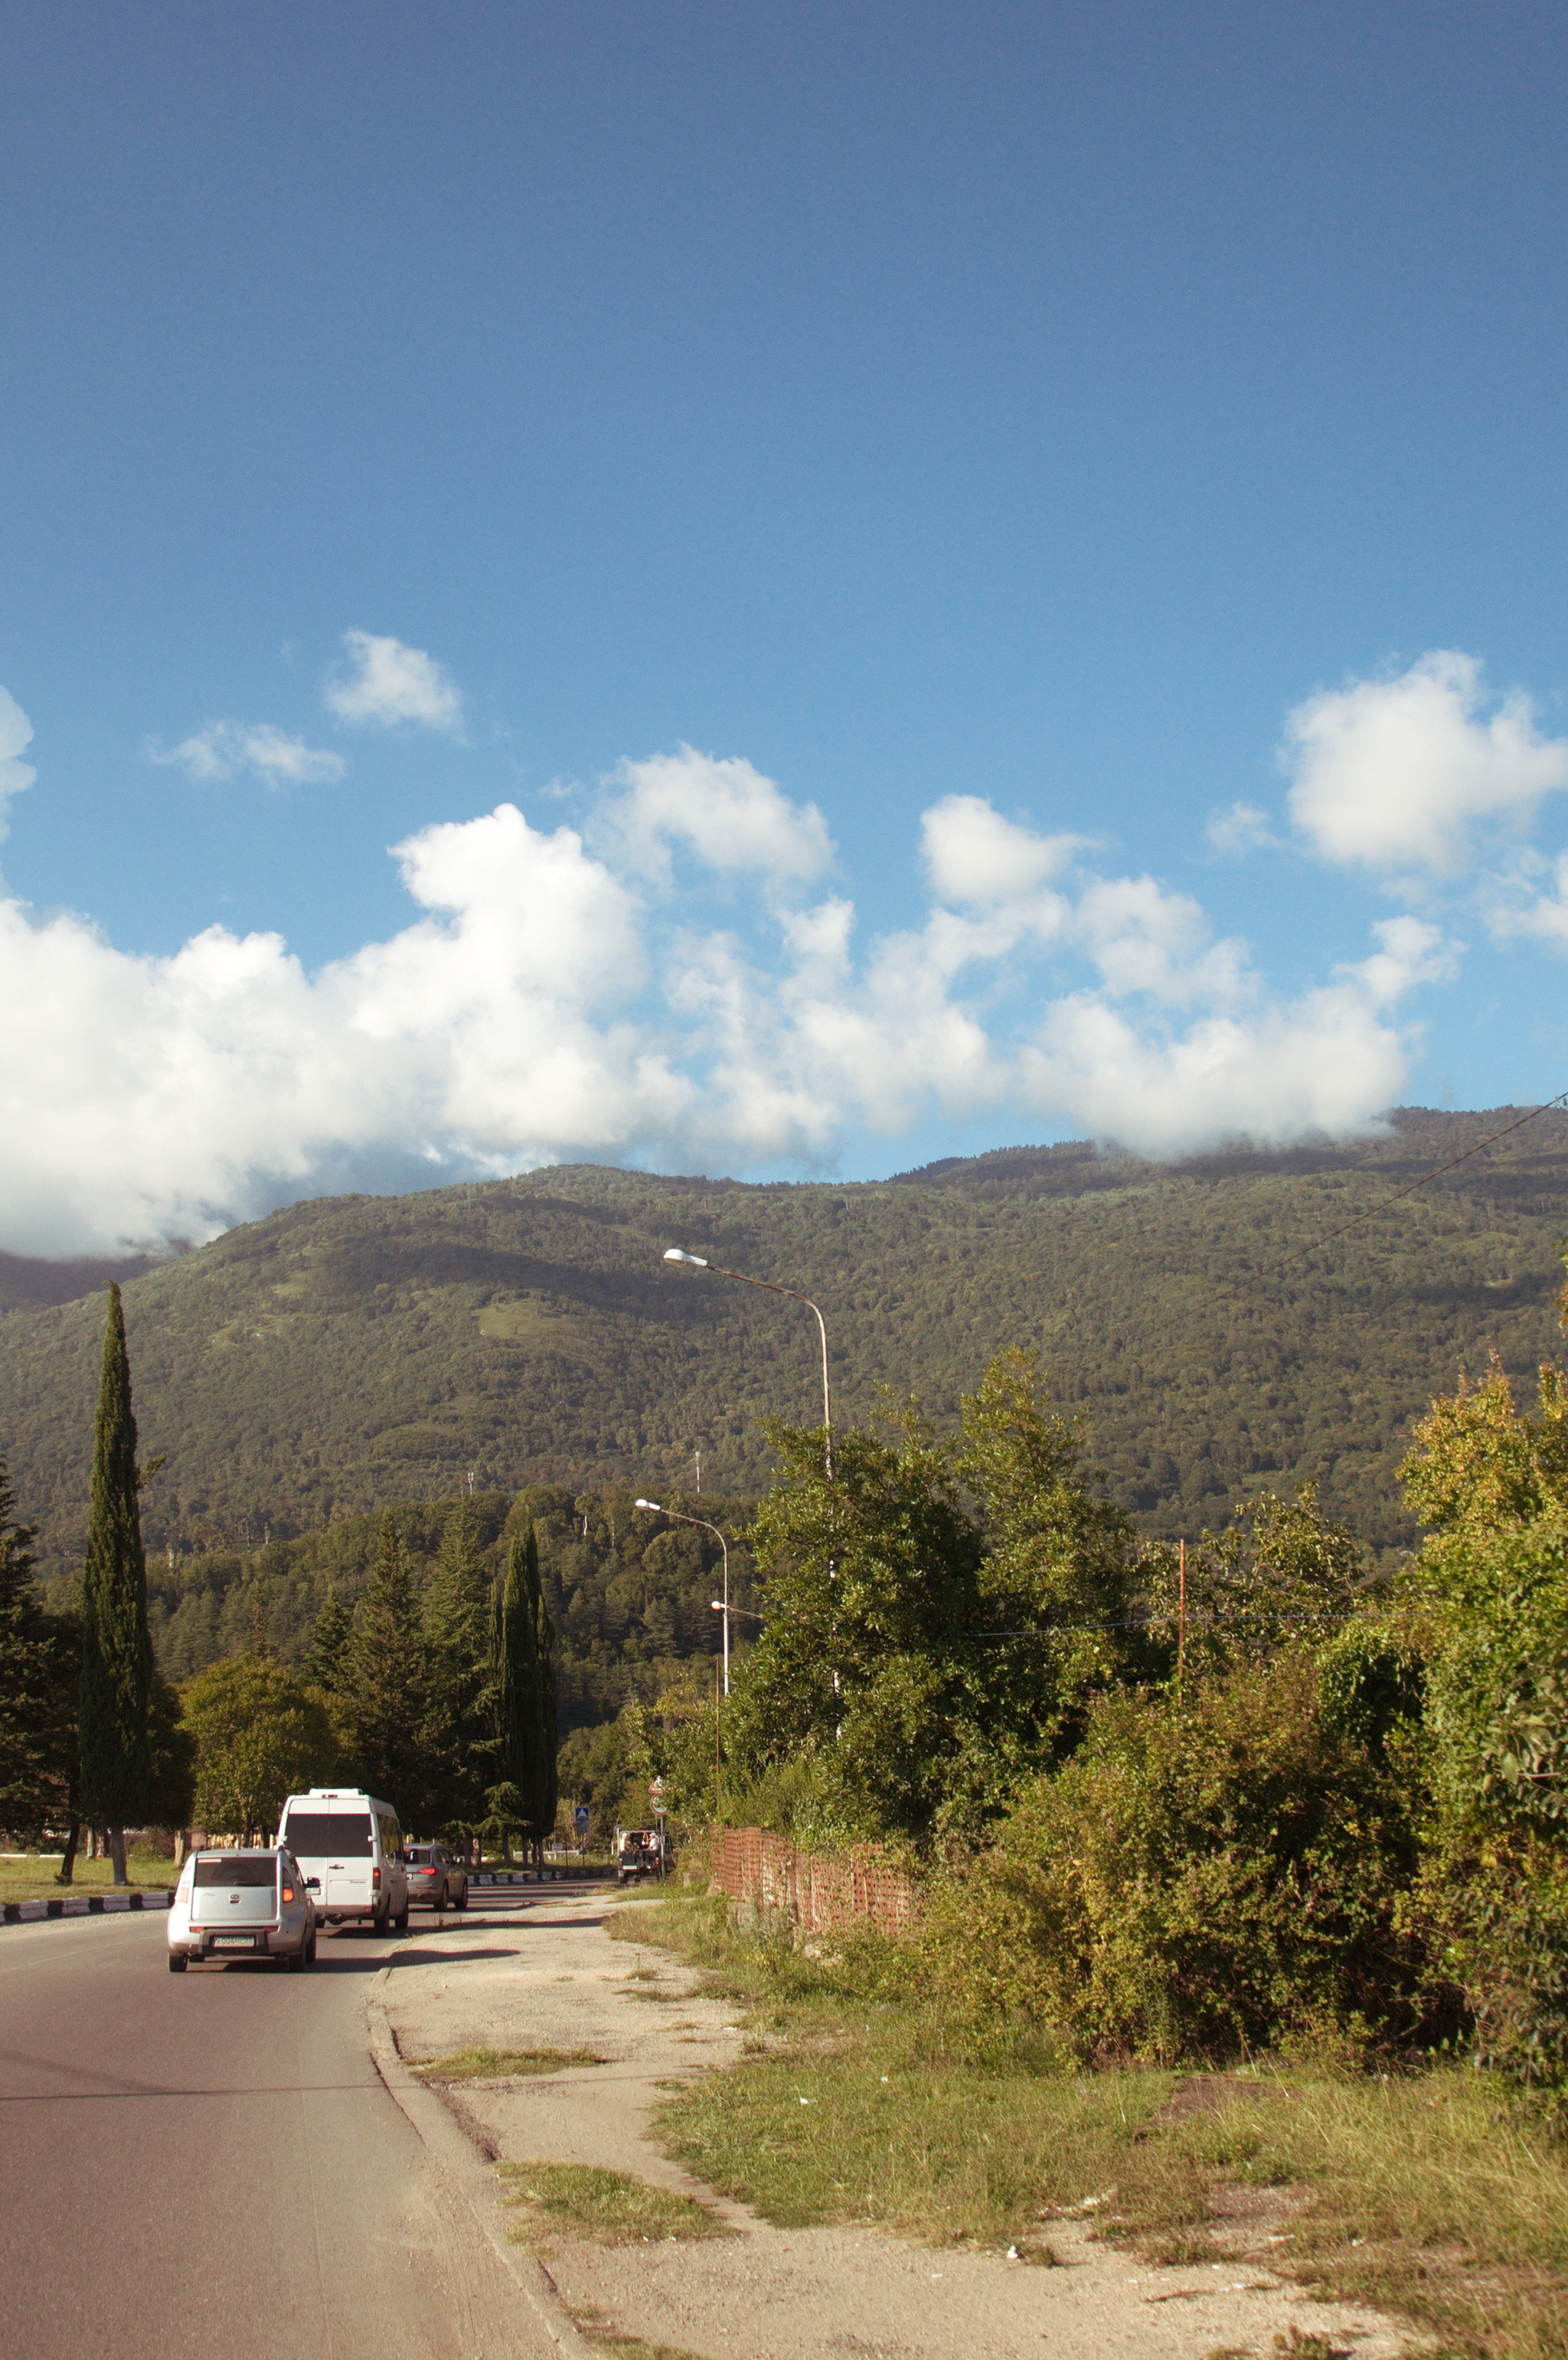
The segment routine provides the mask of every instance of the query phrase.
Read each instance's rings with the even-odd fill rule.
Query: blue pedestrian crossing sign
[[[579,1835],[586,1833],[590,1824],[591,1812],[586,1806],[579,1805],[574,1810],[574,1823]]]

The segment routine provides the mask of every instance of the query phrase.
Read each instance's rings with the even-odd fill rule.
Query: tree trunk
[[[70,1823],[65,1849],[60,1868],[57,1874],[56,1883],[67,1885],[72,1884],[75,1860],[81,1833],[81,1822],[74,1818]]]
[[[127,1883],[125,1832],[122,1828],[116,1827],[107,1830],[113,1863],[113,1882],[117,1886],[123,1886]]]

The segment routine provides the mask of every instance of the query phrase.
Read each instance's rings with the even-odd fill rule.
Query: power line
[[[1280,1268],[1290,1268],[1292,1263],[1338,1240],[1379,1211],[1415,1194],[1419,1190],[1546,1112],[1568,1105],[1568,1090],[1528,1112],[1423,1176],[1420,1180],[1369,1207],[1344,1225],[1300,1249],[1296,1254],[1288,1257]]]

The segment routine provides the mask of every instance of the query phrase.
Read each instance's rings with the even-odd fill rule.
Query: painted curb
[[[55,1920],[151,1910],[167,1911],[172,1897],[170,1891],[138,1891],[125,1895],[97,1895],[4,1903],[3,1922],[7,1925],[40,1923]]]

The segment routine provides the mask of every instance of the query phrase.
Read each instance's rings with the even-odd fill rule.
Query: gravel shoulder
[[[1214,2355],[1350,2352],[1362,2360],[1388,2360],[1421,2348],[1421,2339],[1379,2313],[1318,2300],[1246,2260],[1162,2267],[1093,2240],[1086,2225],[1053,2227],[1051,2244],[1062,2267],[1035,2267],[989,2253],[927,2248],[869,2228],[779,2229],[703,2187],[660,2151],[650,2125],[669,2090],[737,2061],[748,2037],[736,2002],[709,1995],[669,1952],[609,1938],[618,1898],[610,1894],[537,1902],[509,1924],[506,1948],[473,1942],[474,1928],[451,1928],[397,1963],[381,1997],[400,2056],[410,2064],[469,2049],[587,2051],[603,2062],[444,2088],[441,2097],[477,2150],[494,2160],[594,2166],[702,2201],[731,2234],[688,2243],[603,2244],[557,2229],[538,2250],[549,2281],[591,2343],[601,2336],[629,2355],[642,2344],[675,2360],[1211,2360]]]

